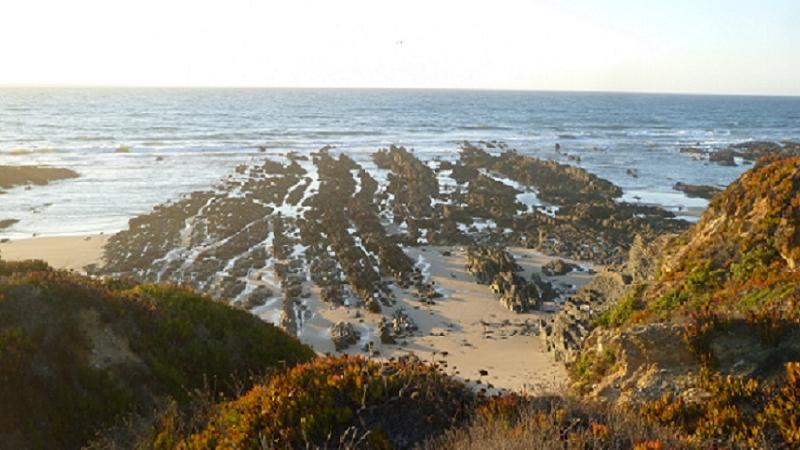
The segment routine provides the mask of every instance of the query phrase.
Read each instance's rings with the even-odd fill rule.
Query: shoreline
[[[56,269],[75,270],[83,273],[87,265],[103,263],[103,247],[111,235],[107,234],[85,234],[70,236],[46,236],[16,239],[0,243],[0,259],[10,261],[16,261],[32,259],[43,260]]]
[[[542,346],[534,325],[540,319],[548,316],[554,310],[519,314],[513,313],[502,306],[488,286],[475,283],[473,278],[464,268],[464,251],[451,247],[424,246],[408,250],[414,258],[422,257],[430,263],[430,275],[448,294],[446,299],[439,301],[433,306],[424,306],[401,294],[398,309],[404,309],[420,328],[419,332],[407,337],[397,346],[380,347],[382,359],[413,353],[426,362],[446,362],[445,371],[465,381],[475,389],[506,390],[526,392],[539,388],[554,388],[565,382],[566,373]],[[103,247],[111,235],[101,234],[87,234],[76,236],[50,236],[14,240],[0,244],[0,259],[14,261],[29,259],[43,260],[55,268],[84,272],[87,265],[102,263]],[[346,308],[320,304],[298,337],[321,355],[335,352],[327,328],[333,321],[354,320],[353,312]],[[542,255],[530,249],[512,248],[522,267],[524,277],[539,271],[544,264],[558,258]],[[588,282],[593,275],[576,272],[552,279],[556,282],[567,282],[578,287]],[[276,311],[261,311],[257,308],[252,313],[269,323]],[[368,355],[361,345],[354,345],[342,353]],[[356,322],[359,329],[378,320],[378,316],[368,315],[362,323]],[[443,250],[452,250],[452,256],[442,256]],[[488,371],[489,376],[481,376],[482,369]],[[312,299],[319,302],[316,294]]]

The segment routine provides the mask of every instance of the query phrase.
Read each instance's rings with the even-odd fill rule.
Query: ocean
[[[371,153],[392,143],[412,148],[422,158],[454,158],[463,140],[502,140],[520,152],[580,166],[623,187],[626,200],[658,204],[678,212],[683,207],[704,207],[707,201],[689,198],[671,188],[675,182],[726,186],[749,166],[723,167],[680,153],[680,147],[693,146],[711,149],[749,140],[800,140],[800,97],[768,97],[542,92],[419,90],[298,89],[2,88],[0,92],[0,164],[34,164],[73,168],[82,177],[41,187],[12,189],[0,197],[2,211],[0,219],[13,218],[21,221],[0,233],[0,238],[111,232],[126,228],[128,219],[183,193],[206,188],[244,161],[289,151],[310,152],[329,144],[363,162]],[[581,157],[579,162],[554,151],[557,142],[567,154]],[[639,177],[629,176],[628,169],[634,169]]]

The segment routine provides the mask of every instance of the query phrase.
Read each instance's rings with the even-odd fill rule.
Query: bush
[[[606,328],[614,328],[619,327],[626,323],[630,320],[634,313],[643,309],[644,305],[640,298],[644,285],[637,285],[630,289],[626,293],[617,304],[607,310],[595,320],[595,325]]]
[[[172,396],[182,405],[188,401],[187,391],[203,387],[208,381],[217,385],[220,392],[234,394],[233,381],[247,382],[246,376],[307,361],[314,356],[313,351],[275,327],[251,315],[185,289],[172,286],[136,285],[124,280],[97,280],[51,269],[41,262],[12,263],[0,261],[0,410],[0,447],[21,448],[79,448],[98,431],[115,423],[120,417],[135,413],[147,416],[160,397]]]
[[[709,394],[700,400],[690,403],[676,398],[670,394],[643,405],[641,410],[644,417],[653,422],[678,428],[695,447],[722,446],[757,448],[795,448],[800,442],[800,363],[788,363],[785,367],[785,375],[773,383],[760,382],[755,379],[722,375],[706,369],[701,371],[699,388]]]
[[[590,349],[584,349],[573,364],[569,365],[570,379],[574,381],[574,388],[580,392],[586,390],[596,383],[612,370],[616,362],[616,356],[613,348],[606,348],[602,351],[597,351]]]
[[[407,448],[464,420],[470,414],[476,397],[461,383],[442,373],[437,367],[408,360],[380,363],[359,357],[341,356],[324,358],[299,366],[273,378],[268,383],[257,386],[240,398],[220,406],[202,431],[186,439],[178,448],[187,449],[238,448],[236,449],[330,447],[344,446],[378,448]]]
[[[624,449],[652,449],[685,448],[686,444],[672,430],[647,422],[638,414],[615,411],[608,407],[586,401],[558,395],[544,395],[536,397],[509,396],[491,400],[487,405],[481,408],[473,421],[467,426],[453,429],[425,443],[423,450],[476,450],[489,449],[503,450]]]

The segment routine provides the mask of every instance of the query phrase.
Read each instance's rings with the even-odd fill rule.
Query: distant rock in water
[[[726,166],[737,166],[736,158],[739,158],[745,162],[751,163],[763,157],[785,157],[800,156],[800,142],[788,141],[777,142],[765,141],[749,141],[730,145],[728,147],[716,149],[707,149],[696,147],[685,147],[680,149],[681,153],[689,155],[697,159],[706,158],[711,162]]]
[[[730,150],[719,150],[713,152],[709,154],[709,161],[716,163],[723,166],[736,166],[735,157],[735,153]]]
[[[80,174],[70,169],[40,166],[12,166],[2,165],[0,168],[0,188],[9,189],[17,186],[28,185],[45,185],[51,182],[65,179],[78,178]]]
[[[673,189],[679,191],[683,192],[689,197],[710,199],[724,190],[713,186],[699,185],[687,184],[680,182],[678,182],[673,185]]]
[[[4,220],[0,220],[0,230],[6,229],[7,228],[19,222],[19,220],[15,219],[2,219]]]

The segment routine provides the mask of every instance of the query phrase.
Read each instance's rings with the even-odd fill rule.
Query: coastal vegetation
[[[658,258],[656,274],[632,286],[593,321],[596,327],[571,364],[572,387],[590,397],[627,405],[640,405],[646,419],[682,430],[687,443],[698,447],[706,445],[765,447],[800,445],[798,404],[800,344],[800,279],[796,273],[800,249],[800,214],[800,157],[772,158],[764,158],[714,199],[700,221],[687,232],[672,238],[663,246]],[[623,388],[636,383],[638,391]]]
[[[232,382],[246,383],[254,376],[309,360],[314,354],[312,350],[273,326],[263,322],[243,311],[234,309],[181,287],[162,285],[140,285],[126,279],[92,279],[49,268],[44,262],[32,261],[18,263],[0,260],[0,405],[0,448],[78,448],[104,428],[131,414],[147,415],[166,398],[172,398],[180,405],[186,405],[193,390],[211,387],[227,396],[233,394]]]

